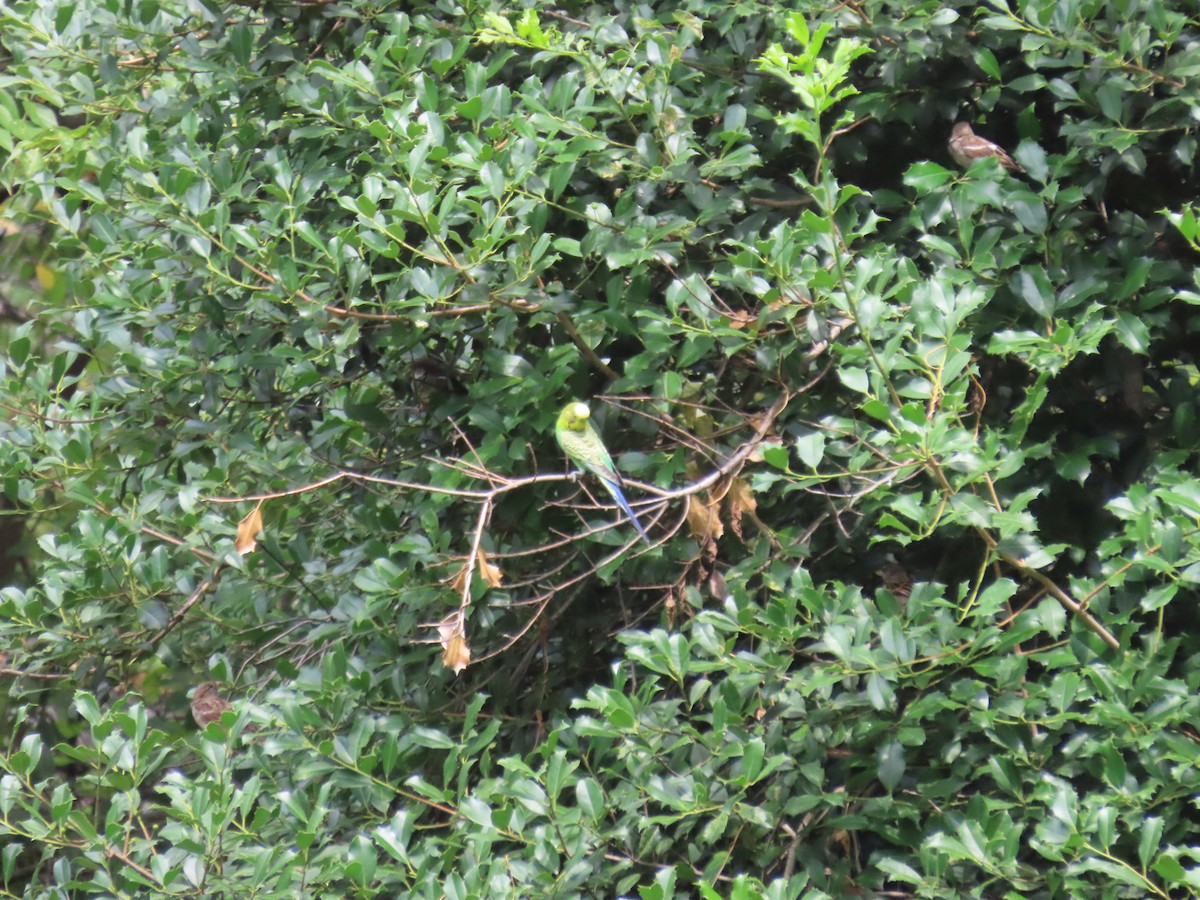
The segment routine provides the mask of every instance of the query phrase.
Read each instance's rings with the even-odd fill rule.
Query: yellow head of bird
[[[590,410],[586,403],[577,401],[567,405],[562,414],[563,427],[573,431],[581,431],[586,427],[590,414]]]

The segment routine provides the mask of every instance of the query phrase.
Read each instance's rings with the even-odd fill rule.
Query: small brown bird
[[[198,727],[204,730],[209,723],[220,720],[222,713],[232,708],[229,701],[219,696],[216,682],[209,681],[201,684],[196,687],[191,700],[191,713]]]
[[[889,561],[876,570],[876,574],[882,579],[882,586],[904,603],[911,595],[913,587],[913,581],[909,572],[902,566],[895,562]]]
[[[1015,162],[1006,151],[994,143],[975,134],[967,122],[958,122],[953,127],[949,143],[949,151],[955,162],[964,168],[968,168],[976,160],[987,157],[995,157],[1006,170],[1020,174],[1024,173],[1024,169]]]

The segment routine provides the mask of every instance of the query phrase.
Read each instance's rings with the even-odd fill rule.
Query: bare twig
[[[189,611],[200,599],[207,590],[219,579],[221,569],[217,568],[210,577],[200,583],[184,603],[171,617],[163,627],[149,642],[152,647],[157,645],[171,631],[179,624]]]
[[[57,418],[34,411],[17,408],[0,402],[0,408],[20,417],[26,417],[37,421],[60,425],[68,425],[72,426],[92,424],[109,420],[112,416],[102,416],[87,418],[69,419]]]
[[[457,423],[451,418],[449,421],[461,440],[468,447],[475,459],[475,465],[468,464],[464,467],[467,471],[480,473],[475,476],[491,482],[495,484],[498,479],[486,466],[480,458],[478,452],[471,442],[469,438]]]
[[[1015,558],[997,551],[999,558],[1025,576],[1036,581],[1063,606],[1074,614],[1088,628],[1100,637],[1113,650],[1121,651],[1120,642],[1087,610],[1080,604],[1075,601],[1052,580],[1046,575]],[[992,550],[996,549],[993,541]]]
[[[743,467],[764,437],[773,427],[776,419],[786,407],[792,396],[791,392],[784,392],[779,396],[768,410],[761,416],[753,437],[746,441],[723,463],[703,477],[689,484],[675,490],[664,490],[625,478],[626,483],[632,484],[665,500],[676,499],[692,495],[707,489],[723,478],[734,474]]]
[[[616,381],[620,376],[598,356],[595,351],[582,337],[571,318],[564,312],[558,312],[556,317],[560,325],[588,362],[594,368],[610,381]]]
[[[470,603],[471,595],[471,587],[485,527],[490,518],[493,506],[492,502],[489,498],[481,504],[476,527],[473,533],[470,551],[467,557],[463,576],[462,597],[460,605],[460,612],[464,614]]]
[[[540,14],[587,29],[593,27],[587,22],[573,18],[557,10],[548,10],[542,9]]]
[[[10,676],[40,680],[55,681],[70,678],[72,675],[61,673],[47,673],[31,672],[9,667],[0,667],[0,676]]]
[[[976,526],[975,531],[988,548],[1002,561],[1026,577],[1036,581],[1064,607],[1075,615],[1087,628],[1095,633],[1111,648],[1120,652],[1121,648],[1120,643],[1084,606],[1073,599],[1050,578],[1038,570],[999,549],[999,543],[986,529]],[[931,467],[944,492],[947,496],[954,491],[940,467],[931,461]],[[1003,508],[992,482],[987,478],[986,483],[989,490],[992,504],[998,511]]]
[[[151,871],[136,863],[123,852],[114,847],[109,846],[105,850],[110,857],[120,860],[123,864],[136,871],[150,882],[161,886],[161,882]]]

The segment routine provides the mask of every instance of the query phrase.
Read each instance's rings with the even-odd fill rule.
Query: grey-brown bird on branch
[[[875,573],[881,577],[883,587],[894,595],[904,605],[911,595],[913,588],[913,580],[911,574],[901,565],[892,560],[883,564]]]
[[[203,730],[209,723],[220,720],[222,713],[231,709],[231,703],[219,695],[216,682],[208,681],[197,686],[191,699],[191,713],[198,727]]]
[[[1015,162],[1006,151],[994,143],[975,134],[967,122],[959,122],[954,125],[949,142],[950,153],[956,163],[966,169],[976,160],[993,156],[1006,170],[1023,175],[1024,169]]]
[[[190,703],[190,707],[193,718],[200,729],[204,731],[209,723],[220,722],[223,713],[232,709],[230,701],[219,695],[217,682],[207,681],[197,686],[193,692]],[[252,734],[258,731],[258,727],[252,723],[246,725],[242,730],[244,734]]]

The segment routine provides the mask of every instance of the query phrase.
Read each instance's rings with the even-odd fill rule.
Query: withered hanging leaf
[[[491,588],[499,587],[503,580],[504,574],[500,567],[488,562],[486,554],[482,549],[477,552],[476,561],[476,569],[481,579]],[[448,584],[455,593],[461,593],[466,585],[466,580],[469,568],[465,562],[456,573],[448,579]]]
[[[461,613],[454,613],[438,625],[439,636],[443,647],[442,661],[445,666],[458,674],[470,664],[471,654],[466,639],[463,619]]]
[[[478,571],[481,577],[488,586],[492,588],[499,587],[504,577],[503,571],[497,566],[488,561],[485,553],[482,549],[478,551],[477,561]]]
[[[457,675],[470,664],[471,652],[464,636],[455,636],[448,641],[444,649],[442,660],[444,665],[452,670]]]
[[[238,524],[235,546],[238,553],[244,556],[256,550],[256,538],[263,530],[263,522],[261,512],[261,502]]]
[[[744,310],[734,310],[728,314],[731,329],[744,329],[748,324],[756,323],[757,317],[755,314]]]
[[[754,495],[748,483],[740,477],[734,479],[727,494],[727,501],[730,524],[733,531],[739,539],[743,539],[742,524],[742,519],[747,514],[754,518],[757,505]]]
[[[687,519],[692,535],[700,541],[715,540],[723,535],[724,527],[720,520],[717,502],[707,502],[694,495],[688,497]]]

